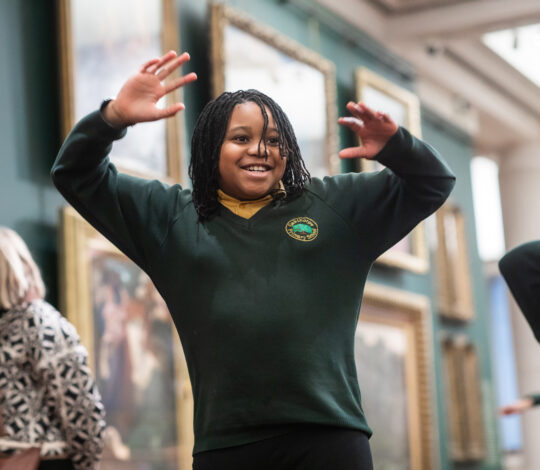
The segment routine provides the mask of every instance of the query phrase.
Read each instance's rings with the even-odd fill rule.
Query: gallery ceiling
[[[369,0],[370,2],[386,11],[390,13],[402,13],[422,10],[440,6],[474,1],[476,0]]]
[[[385,45],[392,51],[407,60],[417,72],[418,92],[423,102],[475,137],[478,152],[502,155],[508,149],[517,144],[540,139],[540,88],[486,45],[482,40],[485,33],[540,23],[540,0],[315,0],[320,4]],[[441,94],[448,94],[449,100],[440,99]]]

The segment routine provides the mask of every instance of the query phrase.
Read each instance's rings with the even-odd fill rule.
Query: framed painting
[[[99,234],[70,207],[65,207],[61,212],[62,239],[60,251],[62,309],[79,332],[82,342],[88,350],[90,363],[106,409],[107,425],[105,432],[105,451],[101,469],[106,470],[191,470],[193,439],[192,421],[193,415],[193,402],[187,367],[177,333],[165,304],[147,275]]]
[[[356,70],[356,81],[357,101],[361,101],[373,109],[387,113],[400,126],[404,127],[416,137],[421,138],[420,106],[418,97],[413,93],[388,80],[366,68],[361,67]],[[362,162],[368,164],[377,162],[361,159]]]
[[[432,352],[427,348],[432,344],[429,302],[426,297],[368,283],[366,287],[355,337],[355,357],[364,410],[369,424],[376,432],[371,439],[370,443],[376,468],[381,469],[428,470],[433,468],[436,455],[434,435],[432,385],[433,381]]]
[[[478,358],[475,346],[462,337],[446,337],[442,343],[446,398],[446,408],[448,421],[449,439],[449,447],[451,459],[456,462],[462,463],[482,460],[486,455],[485,433],[481,387],[481,382],[478,364]]]
[[[215,97],[226,91],[255,88],[273,98],[286,113],[294,129],[305,164],[312,176],[320,177],[339,173],[338,141],[335,69],[333,63],[318,54],[263,24],[256,22],[247,15],[226,5],[213,3],[211,7],[211,46],[213,77],[213,93]]]
[[[112,2],[107,0],[56,0],[58,10],[61,113],[63,136],[67,135],[75,123],[85,115],[99,108],[102,100],[115,96],[125,81],[147,61],[171,49],[178,50],[178,31],[174,0],[116,0]],[[111,156],[113,162],[120,170],[139,176],[177,182],[181,181],[183,164],[180,149],[181,132],[183,128],[182,113],[178,113],[176,117],[131,127],[126,137],[115,143]],[[181,100],[181,91],[176,91],[163,98],[162,106]]]
[[[418,98],[411,92],[393,83],[365,68],[357,68],[356,73],[356,87],[357,101],[361,101],[373,109],[388,113],[397,124],[406,128],[414,135],[421,138],[420,108]],[[424,223],[422,222],[409,234],[378,258],[378,263],[392,267],[403,269],[418,273],[426,273],[429,268],[429,257],[426,240]],[[385,167],[374,160],[359,159],[359,171],[379,171]]]
[[[436,212],[437,240],[436,256],[438,287],[438,309],[441,316],[450,320],[465,321],[471,320],[474,316],[473,298],[466,235],[465,218],[459,207],[449,202],[444,205]]]

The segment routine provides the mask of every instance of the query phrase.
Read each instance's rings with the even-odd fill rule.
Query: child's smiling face
[[[279,137],[276,125],[270,111],[266,109],[268,116],[268,125],[266,133],[266,147],[268,158],[264,158],[264,143],[261,139],[264,125],[264,118],[258,105],[253,102],[245,102],[235,106],[232,112],[221,148],[219,163],[219,185],[222,191],[231,196],[241,200],[250,200],[260,198],[268,194],[276,187],[284,174],[286,166],[286,158],[281,158],[279,150]]]

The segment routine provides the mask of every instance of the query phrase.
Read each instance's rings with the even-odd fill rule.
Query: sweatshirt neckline
[[[244,227],[250,227],[256,225],[260,220],[265,218],[266,214],[275,209],[277,204],[281,204],[281,200],[275,203],[273,201],[266,205],[256,212],[253,216],[248,219],[245,218],[236,214],[224,205],[220,204],[220,212],[218,217],[223,216],[224,218]]]

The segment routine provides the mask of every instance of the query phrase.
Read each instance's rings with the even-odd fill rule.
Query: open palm
[[[350,147],[342,150],[338,153],[340,158],[364,158],[371,159],[375,157],[386,144],[391,137],[397,132],[398,128],[397,124],[385,113],[374,111],[362,103],[358,103],[348,102],[347,107],[348,111],[352,113],[352,117],[343,117],[339,118],[338,123],[352,130],[359,137],[361,144],[356,147]]]
[[[157,107],[158,101],[167,94],[180,87],[197,79],[197,75],[193,73],[164,82],[167,77],[179,67],[188,61],[190,57],[188,53],[184,53],[179,56],[173,50],[159,58],[153,59],[144,64],[139,71],[125,82],[117,96],[106,109],[106,117],[113,125],[122,126],[132,125],[139,122],[153,121],[172,116],[184,108],[184,104],[179,102],[162,109]]]

